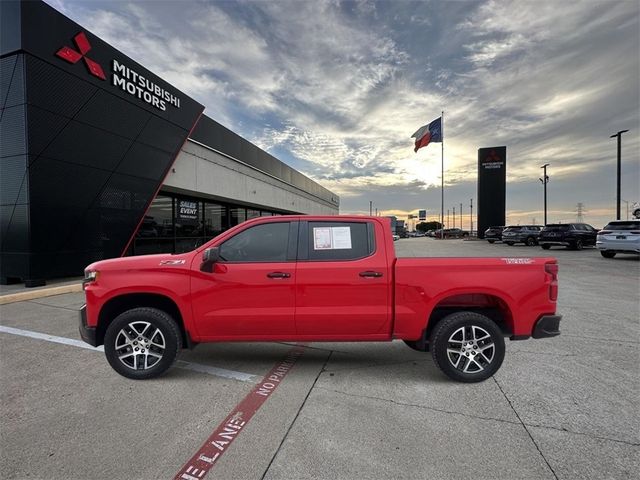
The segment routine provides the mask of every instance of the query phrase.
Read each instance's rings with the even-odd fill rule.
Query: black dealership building
[[[190,250],[218,233],[251,217],[291,213],[338,214],[339,197],[203,114],[204,106],[41,1],[4,1],[0,3],[1,36],[0,41],[0,282],[19,281],[34,285],[51,278],[80,275],[86,265],[98,259],[157,252],[174,252]]]

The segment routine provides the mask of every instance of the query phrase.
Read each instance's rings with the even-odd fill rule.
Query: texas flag
[[[417,152],[421,148],[427,146],[431,142],[442,142],[442,118],[441,116],[427,125],[423,126],[416,131],[410,138],[416,138],[414,152]]]

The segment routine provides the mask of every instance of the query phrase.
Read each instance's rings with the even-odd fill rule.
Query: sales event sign
[[[199,219],[199,202],[190,200],[183,199],[179,199],[177,207],[177,219],[185,223],[197,223]]]

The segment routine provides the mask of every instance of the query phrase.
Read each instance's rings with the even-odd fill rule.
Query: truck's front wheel
[[[467,383],[478,382],[485,380],[494,374],[500,367],[504,359],[505,349],[503,334],[496,324],[486,316],[473,312],[464,311],[451,314],[441,320],[437,325],[432,333],[430,344],[434,361],[440,370],[453,380]]]
[[[106,330],[104,341],[105,354],[109,363],[116,372],[128,378],[137,379],[148,379],[156,377],[165,372],[174,362],[181,347],[181,337],[175,321],[164,311],[153,308],[140,307],[126,311],[116,317]]]

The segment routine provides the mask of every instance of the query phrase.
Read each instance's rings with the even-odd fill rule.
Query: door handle
[[[359,276],[364,277],[369,277],[378,278],[383,276],[383,274],[379,272],[371,271],[365,271],[359,273]]]
[[[290,273],[282,272],[271,272],[267,274],[268,279],[269,278],[290,278],[291,274]]]

